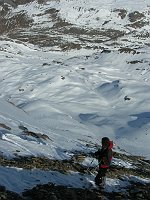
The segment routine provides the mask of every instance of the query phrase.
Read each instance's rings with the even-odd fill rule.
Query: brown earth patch
[[[29,136],[31,136],[35,138],[47,140],[47,139],[51,140],[48,135],[40,133],[37,133],[30,131],[25,127],[21,125],[20,124],[19,129],[23,130],[23,134],[24,133]]]
[[[149,22],[141,20],[142,21],[137,21],[131,24],[130,24],[125,25],[136,29],[138,28],[141,28],[147,25],[149,25]]]
[[[73,171],[83,173],[81,174],[97,173],[95,167],[87,167],[82,165],[82,161],[86,158],[87,154],[80,152],[74,152],[74,156],[69,160],[52,160],[45,157],[34,157],[32,156],[28,157],[24,157],[18,156],[12,159],[8,159],[3,157],[4,156],[0,156],[0,162],[2,166],[12,166],[27,169],[31,169],[35,168],[45,170],[51,170],[58,171],[62,173],[69,173],[69,171]],[[124,175],[133,175],[138,176],[142,178],[150,178],[149,170],[148,169],[150,165],[150,163],[149,162],[144,160],[143,158],[135,156],[128,156],[124,154],[121,154],[115,153],[114,157],[123,160],[124,162],[128,162],[134,165],[133,166],[132,168],[128,168],[117,165],[112,164],[108,173],[108,177],[120,177]]]
[[[2,123],[0,123],[0,127],[5,128],[3,129],[11,130],[11,128],[6,125]]]
[[[6,34],[10,33],[8,32],[12,33],[10,32],[15,31],[16,34],[16,30],[22,28],[26,28],[30,27],[33,21],[33,20],[28,17],[27,17],[25,13],[18,13],[18,14],[14,16],[9,18],[9,19],[5,17],[7,16],[0,16],[0,22],[1,20],[0,27],[0,34],[8,33]]]

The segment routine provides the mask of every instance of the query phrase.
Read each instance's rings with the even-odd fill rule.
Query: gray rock
[[[17,4],[12,0],[0,0],[0,5],[8,4],[9,5],[13,7],[14,8],[18,7],[17,6]]]

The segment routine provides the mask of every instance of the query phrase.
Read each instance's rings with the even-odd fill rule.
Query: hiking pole
[[[94,162],[95,158],[92,159],[92,161],[90,162],[89,166],[88,165],[87,172],[91,173],[91,169],[93,169],[93,167],[91,165]],[[94,169],[96,169],[97,168],[97,164],[96,167]],[[90,168],[92,168],[90,169]]]
[[[98,168],[101,162],[100,160],[96,166],[91,169],[94,171],[98,171],[96,169]],[[90,170],[90,166],[89,166],[87,170],[87,171],[91,173]],[[90,164],[91,165],[93,162],[95,158],[94,157]]]
[[[89,165],[87,169],[88,172],[90,168],[91,163],[92,164],[94,160],[94,158],[93,158]]]

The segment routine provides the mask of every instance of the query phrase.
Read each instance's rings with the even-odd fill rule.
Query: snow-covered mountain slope
[[[150,17],[149,9],[150,5],[148,0],[134,2],[130,0],[126,1],[116,0],[95,0],[91,1],[79,0],[75,1],[69,0],[37,1],[15,0],[16,7],[13,8],[3,3],[0,8],[0,87],[0,147],[1,155],[9,157],[30,156],[44,156],[50,159],[59,160],[70,159],[75,152],[86,152],[95,151],[95,143],[100,144],[102,136],[108,136],[115,142],[115,151],[146,157],[144,159],[150,159],[149,150],[150,130],[150,68],[149,23]],[[5,177],[8,169],[0,168]],[[43,183],[48,182],[48,179],[44,179]],[[57,183],[63,183],[59,179]],[[22,176],[26,175],[23,171]],[[25,189],[26,183],[24,187],[19,187]]]
[[[21,124],[28,128],[33,129],[48,135],[54,143],[58,144],[66,148],[74,149],[74,145],[78,145],[75,140],[81,139],[88,141],[88,136],[93,137],[93,142],[99,142],[95,139],[100,139],[103,135],[107,135],[113,139],[117,145],[138,155],[149,156],[149,147],[148,142],[149,136],[148,132],[149,128],[149,92],[150,88],[149,83],[149,62],[148,57],[149,49],[146,51],[142,49],[135,52],[135,54],[121,52],[114,50],[108,53],[104,51],[91,54],[87,50],[87,55],[79,56],[78,53],[82,53],[82,51],[64,53],[48,52],[43,52],[40,50],[34,50],[33,46],[27,46],[9,41],[1,41],[1,90],[1,98],[5,99],[26,112],[26,118],[29,114],[29,119],[30,123],[25,121],[15,114],[18,121],[17,124]]]

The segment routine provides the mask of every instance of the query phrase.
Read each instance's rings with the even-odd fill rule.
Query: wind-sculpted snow
[[[42,52],[39,48],[37,51],[33,45],[25,45],[3,40],[1,43],[1,72],[2,76],[1,83],[1,97],[11,102],[16,106],[22,109],[27,113],[20,118],[16,111],[17,126],[21,124],[25,126],[30,131],[29,135],[22,135],[19,129],[16,136],[9,134],[2,134],[6,137],[5,140],[17,141],[17,146],[25,144],[25,149],[29,148],[33,141],[37,146],[35,151],[32,146],[31,155],[36,153],[39,144],[43,144],[39,150],[41,154],[45,154],[45,150],[49,148],[46,144],[56,143],[49,152],[50,156],[62,157],[66,156],[57,148],[61,144],[65,149],[76,148],[84,148],[84,144],[75,143],[75,138],[82,138],[86,137],[88,141],[88,135],[101,137],[104,133],[116,140],[125,148],[130,148],[130,142],[127,142],[130,133],[132,139],[136,138],[132,152],[144,153],[148,157],[148,137],[149,121],[138,128],[131,126],[133,116],[141,113],[148,112],[149,98],[149,78],[148,51],[139,50],[133,54],[130,52],[122,52],[114,51],[106,52],[104,51],[90,55],[88,51],[84,52],[85,56],[79,56],[77,52],[64,53],[48,52]],[[46,141],[39,139],[43,134],[47,135],[50,140]],[[142,151],[138,148],[142,141],[145,144]],[[132,64],[133,60],[142,60],[143,62]],[[7,124],[7,118],[6,119],[0,123]],[[28,114],[33,120],[28,119],[26,120]],[[36,127],[32,131],[32,125]],[[10,133],[15,133],[11,129]],[[13,126],[8,124],[10,128]]]
[[[31,180],[31,187],[39,183],[36,179],[36,173],[41,184],[50,182],[64,185],[63,178],[66,182],[65,185],[75,187],[83,187],[88,188],[90,183],[94,184],[94,176],[87,175],[85,171],[90,169],[94,170],[97,160],[92,161],[89,152],[95,152],[100,145],[102,136],[107,136],[114,141],[115,157],[113,164],[115,165],[107,181],[107,190],[112,192],[121,189],[126,190],[132,196],[132,185],[128,182],[134,182],[130,175],[138,176],[138,183],[142,173],[143,178],[149,177],[149,160],[150,100],[150,72],[149,21],[149,0],[134,2],[130,0],[126,1],[118,0],[96,0],[90,1],[79,0],[75,1],[67,0],[38,1],[22,0],[15,0],[16,8],[5,2],[0,5],[0,134],[1,169],[2,177],[1,181],[7,188],[18,192],[26,188]],[[86,158],[82,163],[74,157],[77,153],[86,154]],[[61,166],[69,167],[70,170],[76,171],[67,175],[60,173],[67,173]],[[15,185],[11,181],[16,176],[15,183],[19,184],[15,190]],[[31,165],[28,171],[20,169],[28,167],[27,164]],[[146,186],[140,185],[145,192]],[[38,167],[40,170],[29,171]],[[46,169],[52,170],[48,172],[42,172]],[[84,172],[84,178],[79,174]],[[13,175],[7,181],[9,174]],[[125,154],[120,156],[117,152]],[[115,176],[116,171],[120,174]],[[55,173],[53,170],[59,171]]]

